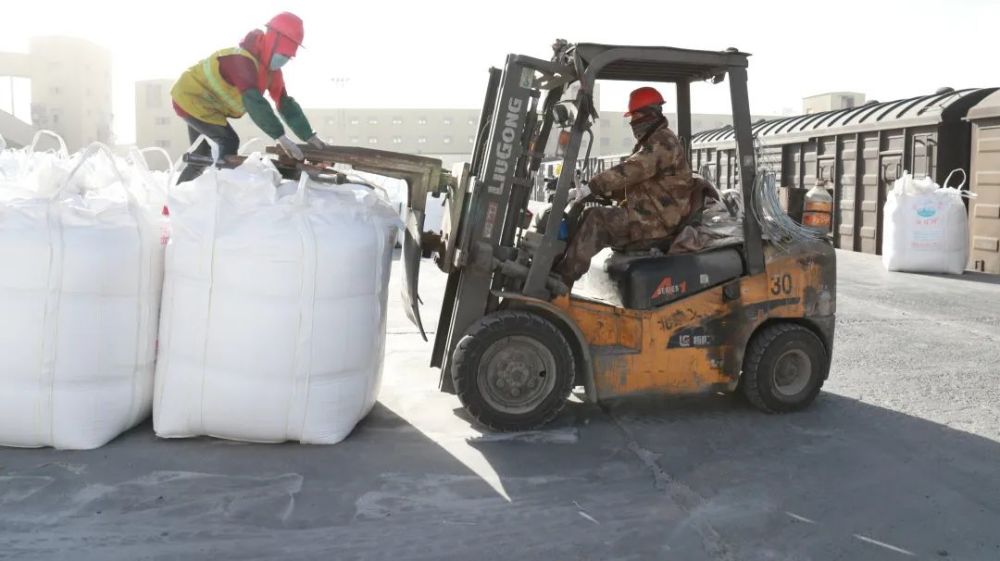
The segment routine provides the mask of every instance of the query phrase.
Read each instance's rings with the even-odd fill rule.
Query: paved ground
[[[385,380],[379,405],[347,441],[332,447],[239,444],[207,439],[156,441],[148,425],[139,427],[102,449],[86,452],[0,449],[0,558],[96,560],[171,559],[452,559],[739,560],[1000,559],[1000,277],[943,278],[885,273],[873,257],[841,253],[836,357],[827,389],[808,412],[766,417],[726,397],[616,403],[606,411],[576,402],[549,430],[516,436],[481,435],[463,419],[456,399],[436,392],[436,371],[425,367],[430,350],[404,318],[394,292]],[[423,277],[424,317],[433,325],[444,279],[428,266]]]

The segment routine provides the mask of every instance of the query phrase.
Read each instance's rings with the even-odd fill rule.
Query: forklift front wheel
[[[468,412],[478,423],[496,431],[517,431],[537,428],[553,420],[565,405],[575,381],[575,367],[572,349],[560,330],[546,319],[530,312],[506,310],[488,315],[472,326],[457,346],[452,358],[452,376],[457,395]]]
[[[745,356],[743,373],[740,385],[746,397],[756,408],[769,413],[780,413],[801,409],[809,405],[818,394],[826,377],[829,361],[825,346],[816,334],[807,328],[793,323],[780,323],[765,327],[752,338]]]

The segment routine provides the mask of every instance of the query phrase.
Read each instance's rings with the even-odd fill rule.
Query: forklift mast
[[[571,69],[553,62],[519,55],[509,55],[502,71],[492,70],[471,165],[459,174],[458,189],[462,191],[457,197],[450,197],[450,202],[463,201],[463,208],[449,235],[442,266],[449,276],[431,363],[447,372],[449,352],[470,326],[498,305],[498,291],[509,287],[507,277],[520,277],[521,283],[530,276],[527,260],[515,250],[517,232],[525,222],[527,205],[534,184],[533,177],[541,164],[553,117],[545,110],[539,124],[539,102],[543,88],[549,90],[544,105],[549,108],[561,96],[562,85],[571,79]],[[553,259],[565,245],[550,235],[545,247],[534,248],[533,256],[536,260],[547,255],[549,270]],[[532,278],[542,289],[533,291],[540,297],[548,296],[544,289],[548,274],[548,270]],[[558,192],[564,206],[569,187]],[[578,149],[581,134],[574,138]],[[447,385],[447,377],[442,377],[442,384]]]

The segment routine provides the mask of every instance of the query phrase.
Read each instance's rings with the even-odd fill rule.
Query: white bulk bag
[[[15,177],[0,180],[0,375],[0,444],[26,447],[49,446],[70,449],[87,449],[101,446],[148,416],[151,404],[163,252],[159,237],[159,213],[137,203],[136,194],[147,188],[142,177],[128,169],[120,170],[108,147],[94,143],[85,153],[70,160],[62,156],[25,153]]]
[[[143,192],[145,196],[144,203],[152,209],[159,208],[166,215],[165,207],[167,200],[167,194],[175,178],[174,167],[169,154],[165,149],[158,147],[139,149],[133,147],[129,152],[129,161],[137,173],[141,174],[144,180],[150,187]],[[168,168],[166,171],[150,170],[146,157],[147,153],[158,153],[166,160]]]
[[[948,176],[942,189],[929,178],[915,181],[907,171],[895,183],[885,202],[883,216],[882,262],[889,271],[961,274],[965,269],[969,255],[969,236],[967,212],[962,197],[969,195],[961,190],[965,180],[956,188],[948,187],[948,183],[955,171]]]
[[[340,442],[372,408],[380,385],[385,335],[387,288],[395,236],[401,224],[389,203],[362,185],[323,185],[307,180],[284,185],[272,164],[255,154],[232,170],[207,169],[198,179],[178,185],[170,194],[172,236],[168,248],[154,404],[154,429],[160,437],[210,436],[257,442],[295,441],[326,444]]]
[[[0,182],[3,182],[3,188],[0,192],[0,198],[6,199],[19,198],[31,198],[37,195],[50,196],[61,187],[70,169],[66,166],[69,155],[65,142],[58,134],[47,130],[41,130],[36,133],[28,146],[21,150],[4,150],[5,144],[0,147]],[[59,149],[52,151],[38,151],[37,146],[44,137],[52,137],[59,143]]]

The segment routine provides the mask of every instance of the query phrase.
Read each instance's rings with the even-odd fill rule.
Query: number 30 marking
[[[782,275],[774,275],[771,280],[771,295],[792,294],[793,284],[791,274],[786,273]]]

